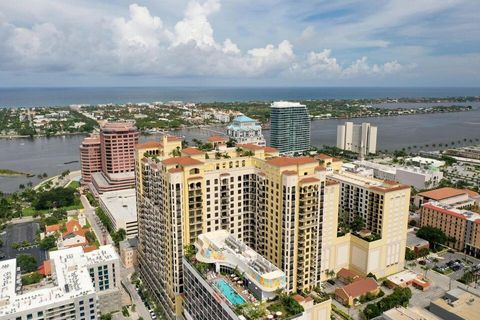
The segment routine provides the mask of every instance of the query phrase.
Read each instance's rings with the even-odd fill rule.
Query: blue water
[[[224,279],[220,279],[215,282],[216,286],[229,301],[232,305],[240,305],[245,303],[246,301],[228,284]]]
[[[480,96],[480,88],[442,87],[254,87],[124,87],[70,87],[66,88],[0,88],[0,107],[64,106],[74,104],[91,104],[166,101],[176,100],[192,102],[264,101],[283,100],[328,99],[381,98],[420,97],[443,97]]]

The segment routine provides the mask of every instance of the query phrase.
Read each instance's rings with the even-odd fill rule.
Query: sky
[[[480,0],[355,0],[333,1],[308,0],[154,0],[133,2],[124,0],[16,0],[0,2],[0,87],[53,86],[327,86],[480,86]]]

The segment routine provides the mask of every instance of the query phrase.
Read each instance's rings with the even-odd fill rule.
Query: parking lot
[[[480,260],[460,252],[454,252],[450,250],[442,253],[436,258],[431,255],[426,259],[419,259],[419,265],[427,266],[432,269],[449,277],[454,280],[460,279],[466,271],[480,272]],[[422,260],[427,263],[423,264]]]
[[[27,241],[34,244],[37,231],[40,227],[38,222],[32,221],[33,222],[28,222],[9,225],[1,235],[3,241],[3,245],[1,249],[3,258],[0,260],[13,259],[19,254],[30,254],[34,256],[38,264],[42,263],[47,257],[45,250],[41,249],[35,244],[25,248],[13,249],[12,246],[13,243],[20,243],[23,241]]]

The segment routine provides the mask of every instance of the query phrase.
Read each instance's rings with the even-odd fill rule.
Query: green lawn
[[[79,186],[80,188],[80,182],[73,180],[66,186],[69,188],[74,189],[76,190]]]
[[[41,214],[45,214],[51,211],[51,209],[39,210],[34,209],[36,208],[31,207],[27,207],[22,209],[22,216],[26,217],[28,216],[32,216],[36,213],[40,215]],[[83,209],[83,206],[81,202],[79,197],[76,197],[73,205],[62,207],[58,209],[63,209],[67,211],[72,210],[76,210]]]

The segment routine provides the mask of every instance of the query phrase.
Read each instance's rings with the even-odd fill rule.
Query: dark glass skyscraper
[[[271,107],[271,128],[270,132],[271,136],[270,142],[271,146],[277,148],[282,153],[292,154],[296,152],[302,152],[310,148],[310,120],[306,106],[296,102],[289,102],[281,101],[279,102],[274,102]]]

